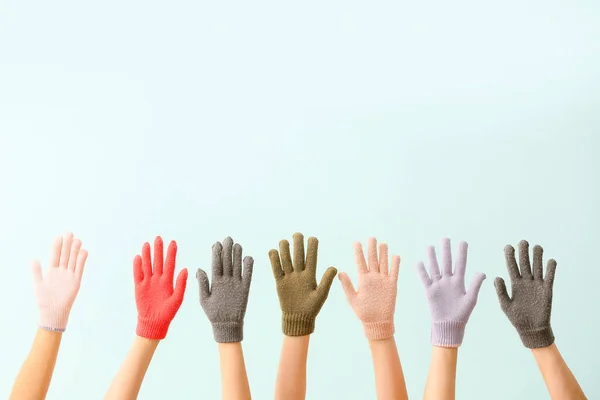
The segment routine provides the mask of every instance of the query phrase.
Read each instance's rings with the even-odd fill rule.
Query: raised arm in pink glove
[[[377,397],[381,399],[396,399],[401,400],[408,399],[406,387],[400,360],[393,335],[395,331],[394,324],[394,317],[400,260],[400,256],[393,256],[391,270],[388,266],[388,246],[384,243],[379,244],[379,258],[377,251],[377,243],[375,238],[369,238],[368,243],[368,263],[365,259],[361,244],[357,241],[354,246],[359,286],[357,292],[346,273],[340,273],[339,277],[348,301],[363,325],[364,332],[370,344],[375,374]]]
[[[388,267],[388,246],[384,243],[379,244],[379,260],[377,252],[377,243],[375,238],[370,238],[368,242],[368,265],[364,256],[362,246],[359,242],[354,243],[355,261],[357,266],[359,289],[356,291],[347,273],[340,273],[339,277],[348,301],[355,313],[362,323],[367,340],[379,340],[391,337],[395,334],[394,321],[394,315],[396,302],[397,284],[400,261],[400,256],[393,256],[391,272]]]
[[[479,291],[486,276],[482,273],[475,274],[467,292],[464,285],[468,246],[466,242],[460,242],[457,259],[453,270],[450,242],[446,237],[442,242],[442,268],[440,272],[434,247],[428,247],[430,274],[429,276],[422,261],[418,264],[417,269],[426,292],[431,314],[431,342],[433,349],[429,372],[424,395],[424,400],[455,399],[455,388],[457,357],[457,349],[462,343],[467,322],[476,304]]]
[[[16,379],[9,399],[25,400],[45,398],[50,384],[58,353],[63,332],[65,331],[72,306],[79,290],[86,260],[88,255],[87,251],[81,248],[82,242],[74,237],[71,232],[54,240],[49,267],[43,276],[40,261],[32,262],[32,269],[35,294],[40,314],[38,324],[39,328],[35,337],[31,350]]]
[[[187,269],[181,270],[177,277],[175,288],[173,288],[173,281],[176,262],[177,245],[174,241],[170,243],[165,260],[163,256],[163,242],[161,237],[156,237],[154,245],[154,259],[152,260],[149,242],[143,245],[141,256],[137,255],[134,260],[133,265],[136,304],[138,312],[138,319],[136,331],[137,336],[126,358],[113,381],[106,395],[105,400],[137,399],[145,375],[159,342],[166,337],[171,322],[181,306],[184,296],[188,273]]]

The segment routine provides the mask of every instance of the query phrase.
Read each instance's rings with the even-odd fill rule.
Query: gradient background
[[[545,247],[545,257],[558,260],[552,321],[560,350],[590,399],[600,398],[598,336],[600,328],[597,254],[600,192],[600,4],[596,1],[424,1],[420,2],[311,0],[295,3],[276,1],[0,1],[0,251],[2,328],[0,332],[0,396],[7,395],[35,334],[37,315],[29,272],[29,260],[40,257],[46,269],[52,237],[72,229],[90,252],[83,283],[64,339],[48,399],[101,399],[132,342],[136,321],[131,260],[143,244],[158,235],[179,241],[178,267],[191,269],[185,301],[153,360],[140,394],[141,399],[217,399],[220,395],[218,356],[208,320],[200,308],[194,272],[197,267],[210,268],[211,244],[230,235],[256,260],[243,344],[254,399],[272,398],[281,341],[279,306],[267,252],[296,231],[320,238],[319,275],[331,264],[356,279],[352,242],[374,235],[402,257],[396,315],[396,337],[411,399],[422,396],[430,357],[428,304],[413,265],[444,236],[470,242],[467,280],[478,270],[488,274],[459,353],[457,399],[542,399],[548,397],[533,358],[501,311],[492,285],[495,275],[507,277],[502,248],[523,238]],[[360,325],[336,280],[310,340],[307,399],[376,399],[370,353]]]

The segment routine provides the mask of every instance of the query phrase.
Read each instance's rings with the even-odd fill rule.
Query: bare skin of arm
[[[408,398],[403,372],[395,341],[393,337],[385,339],[369,341],[374,367],[376,383],[377,398],[380,400],[407,400]]]
[[[455,400],[455,387],[457,363],[458,348],[446,348],[434,346],[432,349],[432,357],[423,400]]]
[[[568,367],[561,355],[556,345],[552,343],[549,347],[534,349],[531,350],[536,360],[538,366],[550,395],[553,400],[572,400],[587,399],[573,374]]]
[[[222,399],[227,400],[250,400],[251,396],[241,342],[218,344],[220,360],[222,387]]]
[[[11,400],[34,400],[45,399],[52,377],[62,337],[62,333],[38,329],[31,350],[22,367],[15,381],[10,397]]]
[[[105,397],[105,400],[133,400],[137,399],[144,377],[154,354],[160,341],[156,340],[148,339],[137,336],[134,341],[130,350],[113,381]]]
[[[306,370],[310,335],[297,337],[284,336],[283,344],[276,383],[275,396],[275,400],[304,400],[306,395]]]

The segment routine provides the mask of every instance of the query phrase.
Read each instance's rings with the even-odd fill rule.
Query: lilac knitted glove
[[[422,261],[417,264],[418,273],[425,288],[432,318],[431,335],[431,345],[441,347],[459,347],[462,343],[466,324],[476,304],[478,294],[482,284],[486,277],[484,273],[477,273],[473,278],[467,293],[464,284],[466,265],[468,244],[463,241],[459,243],[459,251],[453,274],[452,267],[452,258],[449,238],[443,238],[442,243],[442,269],[441,274],[438,264],[434,247],[428,247],[428,253],[430,274],[429,276]]]

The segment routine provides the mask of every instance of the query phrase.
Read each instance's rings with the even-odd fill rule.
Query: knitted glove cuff
[[[166,337],[169,327],[171,320],[159,320],[151,318],[145,318],[138,316],[138,320],[136,330],[136,334],[141,337],[148,338],[146,339],[161,340]]]
[[[531,349],[547,347],[554,343],[555,338],[552,329],[549,325],[548,327],[532,330],[534,329],[525,330],[517,329],[524,346]]]
[[[460,346],[463,340],[466,322],[456,321],[441,321],[437,322],[432,322],[431,331],[431,344],[434,346],[451,348]]]
[[[311,334],[314,332],[315,324],[316,317],[304,314],[291,313],[283,312],[282,317],[282,330],[285,336],[306,336]]]
[[[228,343],[241,342],[243,339],[243,322],[237,322],[232,321],[228,322],[213,322],[212,324],[214,340],[219,343]]]
[[[42,329],[51,331],[60,332],[65,332],[70,312],[70,308],[47,308],[45,307],[40,309],[40,313],[38,326]]]
[[[363,325],[365,335],[368,340],[381,340],[394,336],[395,330],[393,319],[388,321],[368,322],[364,322]]]

